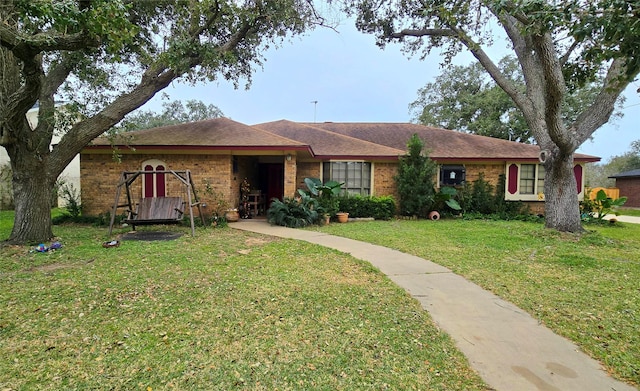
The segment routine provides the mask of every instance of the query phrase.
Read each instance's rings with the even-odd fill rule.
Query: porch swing
[[[189,170],[181,171],[165,170],[124,171],[117,185],[114,204],[111,215],[109,230],[111,236],[118,208],[125,208],[126,216],[123,222],[132,225],[134,232],[137,225],[153,225],[178,224],[182,222],[186,206],[188,205],[192,236],[195,236],[193,209],[197,207],[203,225],[205,224],[200,202],[197,196],[191,175]],[[143,175],[155,175],[158,174],[171,174],[181,183],[185,197],[179,196],[157,196],[140,198],[138,202],[134,204],[131,189],[132,184]],[[125,203],[119,204],[123,187],[127,196]]]

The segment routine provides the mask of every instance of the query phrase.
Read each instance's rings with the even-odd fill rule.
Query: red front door
[[[267,207],[269,207],[272,198],[276,198],[282,200],[284,195],[284,164],[278,163],[272,163],[270,164],[266,164],[267,188],[266,190],[267,200]]]

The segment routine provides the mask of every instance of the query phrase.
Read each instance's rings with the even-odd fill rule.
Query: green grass
[[[374,222],[335,224],[317,229],[324,232],[379,244],[431,260],[447,267],[524,309],[556,332],[574,341],[589,354],[603,363],[613,375],[636,385],[640,384],[640,225],[626,224],[586,226],[592,232],[582,235],[563,234],[545,229],[541,224],[518,222],[443,220],[437,222],[399,220],[388,222]]]
[[[620,215],[631,216],[640,217],[640,208],[619,208],[617,211]]]
[[[120,248],[101,248],[107,229],[73,225],[53,228],[64,248],[54,252],[38,253],[25,246],[0,246],[0,390],[36,389],[195,390],[207,389],[286,390],[314,389],[325,390],[393,389],[412,390],[485,390],[485,386],[447,336],[438,330],[418,303],[371,266],[339,252],[310,244],[227,229],[198,229],[194,239],[186,227],[167,227],[186,233],[177,240],[153,242],[122,241]],[[12,214],[0,211],[0,238],[9,237]]]

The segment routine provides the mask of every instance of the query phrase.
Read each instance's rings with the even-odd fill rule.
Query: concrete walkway
[[[636,390],[631,386],[615,380],[608,375],[597,361],[580,352],[577,346],[552,332],[519,308],[455,274],[446,268],[424,259],[379,246],[317,232],[293,229],[269,225],[265,220],[245,220],[229,224],[232,228],[285,238],[301,240],[335,249],[369,262],[417,299],[430,314],[436,324],[451,336],[474,368],[489,386],[498,391],[523,391],[527,390],[562,391],[576,390],[627,391]]]
[[[603,216],[605,220],[615,219],[620,222],[627,223],[640,224],[640,217],[634,216],[626,216],[622,215],[618,216],[611,214]]]

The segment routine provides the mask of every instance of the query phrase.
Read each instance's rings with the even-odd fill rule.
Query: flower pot
[[[439,212],[435,211],[431,211],[428,215],[428,218],[431,220],[436,221],[440,219],[440,215]]]
[[[346,223],[348,220],[349,213],[344,212],[340,212],[336,214],[337,219],[339,223]]]
[[[225,213],[225,217],[228,223],[229,222],[235,222],[239,221],[239,216],[240,218],[238,211],[232,210],[230,210]]]

